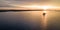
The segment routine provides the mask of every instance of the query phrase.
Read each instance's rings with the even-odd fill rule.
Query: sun
[[[50,8],[49,6],[42,6],[42,9],[46,10]]]

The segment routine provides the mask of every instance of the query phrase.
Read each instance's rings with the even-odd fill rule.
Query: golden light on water
[[[45,15],[42,15],[42,20],[41,25],[42,23],[42,30],[47,30],[47,14],[48,12],[47,11],[43,11],[42,14],[45,13]],[[45,8],[45,10],[46,10],[46,9]]]

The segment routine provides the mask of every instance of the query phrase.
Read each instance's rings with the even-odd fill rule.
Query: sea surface
[[[44,11],[46,12],[42,11],[21,11],[19,12],[0,12],[0,30],[41,30],[45,28],[45,30],[60,30],[60,11]],[[45,15],[42,14],[45,13]]]

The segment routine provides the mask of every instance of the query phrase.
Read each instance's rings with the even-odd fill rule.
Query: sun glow
[[[42,6],[42,9],[46,10],[50,8],[49,6]]]
[[[60,9],[60,7],[56,6],[48,5],[17,5],[11,4],[12,6],[17,7],[20,9],[24,9],[28,10],[26,9],[31,10],[43,9],[46,10],[51,9],[55,10],[53,9]]]
[[[26,5],[28,6],[20,6],[23,7],[30,9],[43,9],[45,10],[53,8],[55,7],[51,6],[46,6],[34,5],[28,5],[30,6]]]

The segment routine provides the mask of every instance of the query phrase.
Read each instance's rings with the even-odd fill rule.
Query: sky
[[[60,4],[60,0],[0,0],[0,8],[10,7],[13,8],[17,8],[19,6],[21,8],[20,6],[29,5],[51,5],[56,6],[60,6],[59,2]]]

